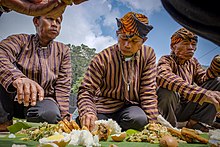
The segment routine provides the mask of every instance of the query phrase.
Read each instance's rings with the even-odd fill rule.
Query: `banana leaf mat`
[[[26,136],[24,135],[16,135],[16,138],[10,138],[8,137],[9,133],[8,132],[4,133],[5,132],[0,132],[0,147],[12,147],[12,145],[26,145],[26,147],[38,147],[39,143],[38,141],[30,141],[32,140],[24,141],[20,139]],[[102,147],[108,147],[113,144],[119,147],[159,147],[159,144],[153,144],[145,142],[129,142],[125,141],[121,142],[116,142],[112,141],[111,137],[108,137],[110,138],[106,141],[101,141],[100,143]],[[207,144],[202,144],[196,143],[192,144],[186,143],[180,143],[179,142],[178,147],[207,147],[211,146]],[[41,124],[35,123],[27,123],[28,125],[33,126],[38,126]],[[206,138],[208,138],[208,135],[206,134],[201,135]],[[73,147],[73,145],[68,145],[65,147]],[[15,127],[18,128],[18,126]],[[25,127],[24,125],[23,127]]]

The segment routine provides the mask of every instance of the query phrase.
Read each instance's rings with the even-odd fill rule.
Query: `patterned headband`
[[[182,40],[188,40],[190,41],[195,40],[197,43],[198,39],[197,35],[196,35],[192,32],[186,29],[186,28],[182,28],[180,29],[173,34],[171,38],[171,43],[172,45],[177,43],[181,41]]]
[[[149,25],[148,19],[145,15],[132,12],[129,12],[120,19],[116,18],[117,22],[118,28],[117,34],[123,33],[129,36],[133,35],[134,34],[138,35],[139,37],[144,38],[153,28],[153,26]]]

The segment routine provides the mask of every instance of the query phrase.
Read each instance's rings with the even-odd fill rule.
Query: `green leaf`
[[[127,136],[129,136],[133,134],[140,132],[139,131],[132,129],[128,129],[126,132]]]
[[[21,130],[22,129],[27,129],[31,127],[28,123],[24,122],[18,122],[6,128],[8,129],[10,133],[15,133]]]

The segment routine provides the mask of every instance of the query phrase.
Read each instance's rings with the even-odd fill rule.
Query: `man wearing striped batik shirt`
[[[118,29],[117,33],[118,39],[118,43],[111,46],[98,53],[92,60],[88,68],[78,92],[78,99],[77,103],[79,111],[79,119],[82,126],[86,126],[91,130],[93,130],[96,120],[104,119],[105,120],[110,118],[116,121],[121,126],[122,130],[133,129],[140,130],[144,128],[144,126],[150,122],[156,122],[158,114],[157,106],[156,83],[156,57],[154,51],[151,47],[143,45],[147,38],[146,36],[153,27],[148,23],[148,19],[145,15],[132,12],[129,12],[120,19],[117,19]]]
[[[23,118],[27,118],[27,121],[36,122],[40,122],[57,123],[63,117],[68,114],[69,108],[69,100],[71,85],[72,74],[70,49],[62,43],[53,40],[59,35],[61,27],[62,17],[52,18],[49,16],[40,16],[32,18],[36,29],[36,34],[29,35],[25,34],[12,35],[8,37],[0,42],[0,84],[0,130],[4,131],[8,125],[12,124],[12,117]]]
[[[177,126],[177,122],[187,122],[186,127],[200,130],[206,132],[210,129],[205,124],[212,125],[216,115],[220,110],[220,55],[216,55],[212,61],[210,67],[206,70],[202,67],[198,61],[193,55],[197,48],[197,37],[195,34],[184,28],[181,28],[172,35],[171,40],[171,54],[163,56],[159,59],[157,69],[157,83],[159,87],[157,92],[158,96],[158,103],[159,111],[166,120],[167,120],[175,127]]]

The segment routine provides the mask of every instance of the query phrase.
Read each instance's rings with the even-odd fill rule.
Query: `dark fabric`
[[[159,111],[163,117],[167,120],[175,127],[176,127],[177,122],[182,122],[187,121],[191,119],[208,124],[212,124],[215,118],[216,114],[216,110],[213,104],[205,103],[202,104],[204,105],[199,105],[198,103],[190,102],[184,99],[182,99],[178,93],[163,88],[159,88],[157,91],[158,99],[158,107]],[[213,90],[220,91],[220,78],[216,78],[216,79],[205,82],[201,87],[211,90]]]
[[[129,129],[142,130],[143,130],[144,126],[148,124],[148,120],[146,115],[144,111],[138,106],[134,106],[130,105],[132,106],[127,106],[121,109],[115,113],[107,114],[103,114],[101,113],[97,114],[99,120],[103,120],[112,119],[116,121],[122,129],[122,131],[125,131]]]
[[[98,120],[105,120],[112,119],[116,121],[122,129],[122,131],[127,131],[125,130],[132,129],[139,130],[139,131],[143,130],[144,126],[146,126],[149,122],[147,117],[145,113],[139,106],[134,106],[130,105],[128,106],[124,106],[126,107],[122,108],[116,112],[114,113],[107,114],[99,113],[97,114]],[[80,120],[79,122],[79,117],[76,118],[76,122],[81,128]]]
[[[13,103],[14,95],[15,95],[14,93],[10,93],[6,92],[6,90],[2,87],[4,86],[0,85],[0,123],[2,123],[12,119],[12,115],[14,115]]]
[[[35,107],[30,107],[27,112],[27,121],[34,122],[47,122],[52,124],[56,124],[57,123],[61,120],[61,116],[60,111],[57,104],[53,101],[50,99],[45,99],[42,101],[38,101]]]
[[[218,1],[206,2],[208,1],[201,1],[181,0],[182,1],[176,0],[161,0],[162,3],[164,7],[171,16],[180,24],[191,31],[209,40],[218,45],[220,45],[220,20],[219,18],[220,14]]]
[[[60,119],[61,121],[61,116],[60,111],[57,104],[52,100],[50,99],[46,99],[40,102],[37,102],[36,106],[28,108],[29,107],[24,107],[24,105],[22,104],[18,104],[17,101],[14,101],[14,96],[15,98],[16,93],[8,93],[0,84],[0,123],[3,123],[7,121],[12,119],[13,117],[20,118],[22,119],[27,118],[27,121],[36,122],[43,122],[45,121],[49,123],[57,123]]]

